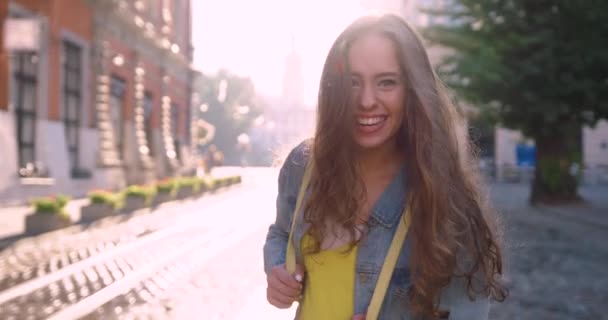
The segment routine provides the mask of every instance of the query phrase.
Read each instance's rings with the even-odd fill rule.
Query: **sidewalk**
[[[33,212],[31,206],[12,206],[4,207],[0,206],[0,248],[4,247],[3,243],[12,241],[20,237],[25,236],[25,217]],[[86,206],[90,201],[86,198],[85,198],[71,200],[66,207],[66,211],[70,214],[72,221],[80,221],[80,211],[81,207]],[[212,177],[223,177],[235,175],[244,174],[246,169],[241,167],[215,167],[212,172]]]
[[[0,243],[7,238],[17,237],[21,235],[25,232],[25,217],[32,212],[32,206],[20,206],[14,207],[0,207]],[[66,209],[73,221],[78,221],[80,218],[80,208],[88,204],[89,200],[86,198],[81,199],[76,199],[71,201],[67,204]]]
[[[560,206],[561,207],[552,206],[538,206],[537,209],[548,214],[558,215],[569,220],[575,220],[600,228],[608,228],[608,207],[601,208],[594,204],[591,205],[588,204],[584,205]]]

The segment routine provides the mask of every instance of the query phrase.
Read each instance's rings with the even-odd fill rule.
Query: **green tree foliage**
[[[212,124],[215,128],[215,136],[211,143],[217,146],[220,151],[224,153],[226,164],[235,165],[239,163],[239,151],[237,147],[237,138],[241,133],[246,133],[251,129],[254,119],[262,113],[261,105],[255,91],[254,84],[250,78],[237,76],[224,69],[211,76],[203,75],[196,84],[196,89],[200,96],[201,103],[207,105],[207,111],[196,110],[197,116]],[[224,82],[225,93],[222,97],[222,82]]]
[[[548,202],[577,200],[577,179],[573,164],[581,164],[581,130],[584,125],[594,126],[598,120],[608,118],[608,22],[608,0],[454,0],[446,10],[427,9],[428,13],[438,18],[444,18],[444,23],[431,26],[423,32],[432,45],[439,45],[453,49],[453,54],[447,57],[437,69],[442,77],[464,99],[476,106],[497,115],[499,122],[506,127],[517,129],[535,140],[537,147],[537,168],[530,200]]]

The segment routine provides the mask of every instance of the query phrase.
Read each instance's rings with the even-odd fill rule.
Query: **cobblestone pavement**
[[[276,170],[261,170],[244,178],[243,185],[195,200],[167,204],[153,211],[143,210],[128,217],[112,217],[87,227],[78,226],[20,241],[0,252],[0,314],[2,319],[162,319],[168,318],[187,319],[225,319],[227,315],[238,316],[239,309],[232,307],[226,297],[237,298],[237,293],[245,303],[250,296],[241,284],[247,284],[253,290],[265,283],[261,263],[261,248],[267,227],[274,215],[274,198],[276,194]],[[224,281],[227,277],[226,271],[233,271],[235,281],[237,273],[242,279],[236,282]],[[246,249],[248,263],[235,264],[243,258],[240,252]],[[226,284],[239,290],[232,295],[222,286]],[[266,305],[248,302],[255,307]],[[276,311],[270,309],[264,312],[271,314]],[[196,295],[203,300],[192,300]]]
[[[556,208],[547,207],[531,208],[525,204],[528,188],[517,185],[493,185],[493,197],[501,209],[505,227],[506,278],[511,294],[504,303],[492,305],[490,319],[528,319],[532,320],[555,319],[608,319],[608,279],[607,275],[608,265],[608,202],[606,198],[608,191],[606,187],[582,188],[581,192],[591,205]]]
[[[196,200],[166,204],[153,211],[141,211],[129,217],[108,218],[85,228],[78,227],[23,240],[0,252],[0,314],[2,319],[169,319],[293,319],[294,309],[278,310],[268,305],[265,299],[266,280],[262,270],[262,247],[268,224],[272,222],[275,214],[276,170],[252,169],[246,174],[242,185]],[[596,188],[581,190],[592,202],[593,206],[564,208],[531,208],[526,205],[527,189],[521,185],[495,184],[491,190],[494,201],[501,212],[505,226],[506,276],[511,293],[506,302],[493,305],[490,319],[607,319],[608,283],[605,270],[608,265],[608,251],[604,245],[607,235],[608,193]]]

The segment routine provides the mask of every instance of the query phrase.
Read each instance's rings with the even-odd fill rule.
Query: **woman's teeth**
[[[358,118],[357,120],[359,125],[368,126],[370,126],[375,125],[380,123],[386,119],[386,117],[368,117],[364,118]]]

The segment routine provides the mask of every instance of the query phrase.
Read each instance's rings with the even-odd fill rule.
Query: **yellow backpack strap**
[[[409,209],[409,207],[406,207],[397,230],[393,238],[382,268],[366,314],[366,320],[375,320],[377,319],[394,270],[410,226],[411,220]]]
[[[295,209],[293,213],[292,223],[288,241],[287,245],[286,256],[286,269],[290,274],[294,274],[296,270],[296,257],[295,250],[293,242],[293,235],[298,215],[301,209],[302,202],[307,189],[310,182],[312,170],[312,159],[310,159],[306,167],[302,182],[300,188],[297,200]]]

